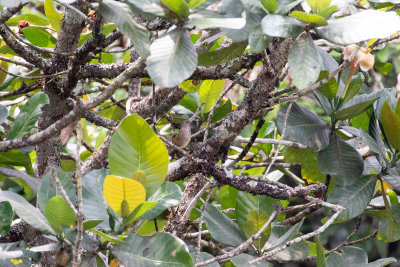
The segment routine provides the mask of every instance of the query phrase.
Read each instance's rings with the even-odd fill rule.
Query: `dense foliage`
[[[0,0],[0,166],[0,266],[9,266],[134,266],[269,266],[290,263],[323,266],[384,266],[394,262],[400,253],[396,244],[400,239],[400,103],[398,96],[400,65],[398,34],[400,30],[399,1],[381,0],[343,1],[319,0],[129,0],[123,1],[95,0]]]

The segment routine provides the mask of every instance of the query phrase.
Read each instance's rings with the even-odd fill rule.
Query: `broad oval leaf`
[[[379,97],[379,90],[378,92],[367,94],[360,95],[353,98],[345,104],[338,110],[334,112],[331,116],[335,119],[338,120],[342,120],[349,119],[361,114],[362,113],[372,105]]]
[[[148,73],[153,81],[158,85],[162,87],[171,87],[175,86],[192,75],[196,68],[198,59],[196,50],[191,40],[185,30],[177,28],[157,39],[151,44],[150,49],[151,55],[146,59]]]
[[[150,267],[154,266],[161,267],[189,267],[194,266],[186,244],[182,240],[168,233],[158,232],[150,237],[141,237],[132,233],[123,241],[128,242],[129,246],[123,246],[117,245],[112,247],[112,253],[127,267],[147,266]]]
[[[323,67],[322,59],[318,51],[310,34],[306,33],[301,35],[295,42],[290,50],[288,58],[288,64],[292,79],[294,83],[299,90],[304,89],[317,80]]]
[[[205,113],[209,112],[222,92],[225,82],[224,78],[220,80],[204,80],[200,86],[199,91],[200,103],[205,103],[205,105],[203,109],[204,114]]]
[[[147,58],[151,52],[149,50],[150,46],[149,42],[150,34],[147,29],[142,26],[135,21],[134,15],[126,4],[120,2],[108,0],[104,0],[100,2],[100,10],[102,15],[107,19],[115,23],[119,30],[128,36],[132,42],[135,48],[135,51],[143,58]]]
[[[165,146],[146,122],[136,114],[134,114],[125,118],[111,139],[108,156],[109,158],[110,171],[114,175],[125,177],[131,177],[135,172],[139,170],[143,171],[147,179],[147,184],[146,191],[148,196],[151,196],[161,185],[164,181],[168,170],[168,152]]]
[[[318,117],[318,115],[294,102],[290,110],[287,121],[286,126],[285,134],[282,139],[297,142],[304,144],[308,146],[314,151],[318,151],[326,147],[329,143],[329,131],[330,133],[329,125]],[[284,119],[289,103],[288,103],[279,110],[277,120],[277,127],[279,132],[282,133]]]
[[[45,208],[45,215],[49,222],[56,231],[60,233],[61,231],[61,225],[69,226],[73,225],[76,219],[76,215],[72,209],[64,198],[60,196],[55,196],[48,201]]]
[[[218,241],[225,244],[234,246],[238,246],[247,240],[244,234],[239,228],[237,224],[235,223],[217,208],[210,204],[205,203],[207,204],[205,209],[204,216],[205,223],[213,238]]]
[[[57,39],[50,34],[47,30],[41,27],[28,27],[23,29],[23,32],[26,39],[34,45],[41,47],[45,47],[54,48],[56,44],[57,40]]]
[[[40,210],[31,205],[25,198],[13,192],[9,191],[0,191],[0,201],[9,201],[14,210],[17,215],[23,220],[28,223],[35,228],[42,232],[54,235],[58,234],[54,230],[50,225],[45,217],[40,211]]]
[[[16,16],[9,19],[8,19],[6,23],[10,26],[17,26],[19,21],[21,20],[25,20],[33,24],[34,25],[45,26],[49,25],[49,21],[46,19],[37,15],[33,14],[21,14],[23,15]]]
[[[316,28],[317,32],[324,38],[336,43],[346,45],[355,43],[374,38],[385,38],[400,30],[400,19],[395,12],[387,12],[375,10],[365,10],[356,14],[333,20],[328,20],[328,26],[320,27]]]
[[[295,37],[301,33],[305,28],[305,24],[296,20],[296,19],[290,17],[278,15],[268,15],[264,17],[261,23],[261,26],[264,34],[274,37],[282,37],[286,38]]]
[[[400,128],[400,118],[393,112],[389,106],[388,102],[386,101],[383,105],[381,111],[381,121],[385,135],[388,140],[393,147],[398,150],[400,150],[400,134],[399,136]]]
[[[114,176],[115,175],[109,175],[105,178],[103,187],[104,195],[105,199],[113,210],[115,210],[119,215],[123,217],[127,217],[135,208],[145,201],[146,197],[145,189],[142,184],[135,180],[127,178]]]
[[[336,183],[341,186],[349,186],[353,184],[358,181],[362,174],[364,167],[364,162],[360,154],[351,146],[335,135],[330,141],[329,145],[326,148],[319,152],[318,159],[318,165],[321,172],[326,174],[330,174]]]
[[[372,198],[377,180],[375,175],[370,175],[368,176],[364,176],[358,179],[353,185],[349,186],[335,186],[329,194],[327,201],[334,204],[338,204],[346,209],[340,213],[336,220],[338,222],[342,222],[347,221],[363,213],[364,210],[366,209]]]
[[[17,138],[22,137],[29,134],[30,130],[32,129],[42,112],[41,110],[41,106],[49,103],[47,95],[43,93],[37,93],[31,97],[25,104],[21,109],[20,113],[19,113],[11,127],[11,128],[7,136],[8,140]]]

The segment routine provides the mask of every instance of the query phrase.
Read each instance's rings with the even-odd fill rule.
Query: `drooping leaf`
[[[63,14],[58,12],[54,7],[52,1],[53,0],[45,0],[44,7],[45,13],[53,29],[55,29],[57,33],[59,33],[61,29],[61,25],[63,16]]]
[[[41,27],[28,27],[23,29],[24,37],[25,35],[26,39],[34,45],[41,47],[45,47],[54,48],[57,41],[57,39],[51,35],[48,31]]]
[[[301,143],[306,145],[310,147],[313,151],[318,151],[326,147],[329,143],[329,125],[325,122],[320,119],[316,114],[294,102],[290,110],[286,124],[286,129],[284,134],[283,139]],[[285,116],[289,103],[281,108],[278,113],[277,122],[277,127],[279,132],[282,133],[283,125]]]
[[[197,52],[191,40],[185,30],[177,28],[157,39],[151,44],[150,49],[151,54],[147,59],[147,69],[152,80],[158,85],[162,87],[172,87],[177,85],[184,80],[190,77],[197,67]]]
[[[289,15],[292,17],[302,22],[306,23],[310,23],[314,24],[318,26],[323,26],[327,25],[327,22],[324,17],[316,14],[311,14],[299,11],[294,11]]]
[[[209,111],[215,103],[222,91],[225,82],[224,78],[220,80],[204,80],[200,86],[199,91],[200,103],[205,103],[203,110],[205,113]]]
[[[197,30],[206,29],[223,28],[236,29],[240,29],[244,27],[246,23],[246,20],[242,18],[227,18],[218,16],[216,12],[201,12],[199,13],[194,13],[189,16],[189,21],[184,25],[189,29],[194,28]]]
[[[181,17],[185,17],[189,16],[189,6],[186,0],[160,0],[160,2],[170,10],[172,11]]]
[[[260,214],[256,211],[258,210],[253,210],[248,213],[248,217],[246,222],[243,227],[244,232],[247,238],[249,238],[258,232],[268,220],[270,218],[269,217],[265,212]],[[270,235],[271,229],[271,223],[261,234],[261,238],[257,240],[253,243],[259,252],[260,251],[268,239]]]
[[[129,246],[123,246],[117,245],[112,247],[112,253],[127,267],[146,266],[150,267],[154,266],[163,267],[167,267],[171,266],[176,267],[180,266],[183,267],[189,267],[193,266],[193,262],[185,243],[178,238],[168,233],[159,232],[150,237],[141,237],[132,233],[123,241],[128,242]]]
[[[268,15],[261,21],[261,26],[264,34],[274,37],[282,37],[286,38],[295,37],[301,33],[305,28],[305,24],[296,20],[296,19],[290,17],[278,15]]]
[[[56,235],[56,233],[50,225],[43,214],[40,211],[40,210],[31,205],[25,198],[13,192],[9,191],[0,191],[0,201],[8,201],[11,205],[18,216],[26,222],[27,222],[32,226],[42,232],[54,235]]]
[[[324,38],[336,43],[346,45],[355,43],[374,38],[385,38],[400,30],[400,19],[395,12],[387,12],[376,10],[366,10],[355,14],[338,19],[328,20],[328,25],[326,26],[316,28],[316,32]]]
[[[323,67],[322,63],[322,59],[319,54],[312,38],[308,32],[307,34],[302,34],[295,42],[290,50],[288,58],[288,64],[291,75],[294,84],[299,90],[304,89],[317,80],[321,71]]]
[[[8,141],[9,140],[17,138],[22,137],[29,134],[30,130],[32,129],[42,112],[41,110],[41,106],[49,103],[47,95],[43,93],[37,93],[31,97],[25,104],[21,109],[20,113],[19,113],[11,127],[11,128],[7,136]]]
[[[168,170],[168,153],[166,148],[162,141],[157,136],[148,124],[136,114],[134,114],[125,118],[120,125],[118,129],[113,136],[109,148],[109,160],[110,170],[113,175],[117,175],[123,177],[131,177],[133,173],[139,170],[143,171],[147,179],[146,193],[149,197],[159,188],[164,181]]]
[[[339,222],[347,221],[363,213],[372,199],[377,179],[375,175],[371,175],[360,177],[352,186],[337,186],[333,188],[328,197],[328,202],[339,205],[345,208],[340,214],[336,220]]]
[[[351,118],[356,116],[362,113],[372,105],[379,97],[379,90],[378,92],[367,94],[360,95],[355,97],[350,100],[339,109],[332,114],[332,118],[339,120],[343,120]]]
[[[247,46],[247,41],[243,41],[245,42],[234,43],[228,47],[213,51],[199,54],[198,57],[198,65],[201,66],[211,66],[224,63],[243,54],[243,52]]]
[[[400,118],[393,112],[389,106],[387,100],[383,105],[381,111],[381,121],[385,135],[388,140],[393,147],[398,150],[400,150],[400,135],[398,134],[400,131]]]
[[[218,241],[225,244],[234,246],[238,246],[247,240],[244,234],[234,222],[224,214],[217,208],[210,204],[208,204],[205,209],[204,216],[205,223],[213,238]]]
[[[73,225],[76,219],[76,215],[65,199],[60,196],[55,196],[48,201],[46,205],[45,212],[46,217],[52,226],[57,232],[61,233],[61,225],[69,226]]]
[[[116,24],[120,31],[124,33],[129,37],[133,44],[137,53],[143,58],[147,58],[150,54],[150,45],[149,41],[150,37],[150,33],[142,26],[136,22],[133,14],[127,5],[124,3],[109,0],[105,0],[100,2],[100,11],[103,16],[107,19],[111,21]]]
[[[123,217],[127,217],[135,208],[145,201],[146,197],[145,189],[142,184],[132,179],[110,175],[105,178],[103,187],[104,195],[105,199],[112,209],[116,211],[119,215]]]
[[[0,236],[5,236],[9,232],[11,224],[13,220],[13,215],[14,215],[11,204],[7,201],[1,201],[0,204]],[[0,257],[1,259],[1,255]]]

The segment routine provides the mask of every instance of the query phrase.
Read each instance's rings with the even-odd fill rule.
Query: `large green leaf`
[[[378,267],[384,266],[392,262],[396,262],[396,258],[388,258],[382,259],[376,262],[368,263],[368,257],[366,251],[361,248],[349,246],[341,248],[342,253],[334,252],[329,255],[327,262],[327,267],[335,267],[340,266],[353,267],[366,266],[370,267],[374,266]],[[378,263],[378,265],[375,264]]]
[[[203,110],[205,113],[209,111],[215,103],[222,91],[225,82],[224,78],[220,80],[207,80],[203,81],[199,89],[200,104],[201,103],[205,103]]]
[[[57,40],[56,38],[51,35],[48,31],[41,27],[28,27],[23,29],[24,37],[25,35],[26,39],[34,45],[41,47],[45,47],[54,48],[56,44]]]
[[[38,190],[38,194],[37,201],[40,208],[44,213],[47,202],[52,198],[57,195],[61,195],[60,191],[57,188],[55,180],[52,175],[51,170],[42,177],[40,185]],[[57,176],[61,183],[63,188],[66,192],[72,203],[76,203],[76,193],[74,185],[72,183],[71,177],[71,173],[63,172],[60,168],[57,171]]]
[[[295,42],[290,50],[288,60],[288,64],[291,75],[294,84],[299,90],[304,89],[317,80],[323,67],[322,59],[318,52],[313,40],[309,33],[305,33],[300,36]]]
[[[120,31],[127,35],[133,43],[135,50],[142,58],[147,58],[150,54],[150,42],[149,44],[150,33],[142,26],[136,22],[133,14],[128,6],[124,3],[119,2],[110,0],[104,0],[100,2],[100,11],[103,16],[107,19],[111,21],[116,24]]]
[[[278,15],[268,15],[262,19],[261,26],[264,34],[274,37],[285,37],[283,38],[295,37],[301,33],[305,28],[305,24],[296,20],[296,19],[290,17]]]
[[[328,197],[328,202],[339,205],[345,208],[340,214],[336,220],[340,222],[347,221],[363,213],[372,199],[377,179],[375,175],[371,175],[360,177],[352,186],[337,186],[333,188]]]
[[[0,204],[0,236],[5,236],[9,232],[10,228],[13,218],[14,213],[13,212],[11,204],[7,201],[1,201]],[[1,255],[0,257],[1,259]]]
[[[386,137],[390,143],[395,149],[400,150],[400,134],[399,136],[400,128],[400,118],[393,112],[389,106],[388,102],[386,101],[383,105],[381,111],[381,118],[380,120],[382,124],[384,132]]]
[[[73,225],[76,219],[76,215],[72,209],[64,198],[60,196],[55,196],[46,203],[45,214],[49,222],[56,231],[60,233],[61,231],[61,225],[69,226]]]
[[[40,210],[31,205],[25,198],[13,192],[9,191],[0,191],[0,201],[9,201],[14,210],[17,215],[23,220],[28,223],[35,228],[45,233],[56,235],[56,233],[50,225],[43,214],[40,211]]]
[[[326,148],[319,152],[318,159],[318,165],[321,172],[326,174],[330,174],[336,183],[337,184],[343,186],[349,186],[355,183],[359,179],[362,174],[364,167],[364,162],[360,154],[351,146],[343,141],[339,137],[335,136],[330,140],[329,144]]]
[[[37,93],[31,97],[25,104],[21,109],[20,113],[19,113],[11,127],[11,128],[7,136],[8,140],[21,137],[28,135],[31,130],[35,124],[42,112],[41,110],[41,106],[49,103],[47,95],[43,93]]]
[[[177,28],[157,39],[151,44],[150,49],[151,54],[147,59],[147,70],[152,80],[158,85],[162,87],[172,87],[177,85],[184,80],[190,77],[197,67],[197,52],[191,40],[185,30]]]
[[[247,220],[250,211],[255,210],[260,214],[264,213],[269,215],[273,212],[274,208],[273,203],[279,201],[268,196],[260,195],[255,196],[246,192],[240,191],[237,193],[235,209],[236,213],[236,221],[239,226],[243,229],[243,227]],[[232,197],[233,196],[227,196]]]
[[[290,110],[287,121],[285,133],[282,139],[297,142],[304,144],[308,146],[314,151],[318,151],[326,147],[329,143],[329,134],[330,130],[328,124],[320,119],[315,113],[305,108],[294,102]],[[282,133],[284,119],[289,103],[288,103],[279,110],[277,120],[277,127],[279,132]]]
[[[52,27],[59,33],[61,29],[61,25],[63,16],[63,14],[58,12],[54,7],[52,1],[53,0],[45,0],[44,7],[45,13]]]
[[[240,29],[244,27],[247,21],[243,18],[227,18],[218,16],[216,12],[200,12],[198,13],[194,13],[189,16],[189,21],[184,26],[190,29],[195,27],[196,30],[205,29],[221,28]]]
[[[182,17],[186,17],[189,16],[189,4],[185,1],[187,0],[160,0],[160,2],[170,10]]]
[[[317,32],[324,38],[336,43],[347,45],[374,38],[385,38],[400,30],[400,19],[395,12],[387,12],[375,10],[366,10],[349,16],[332,20],[328,20],[328,26],[320,27],[316,28]]]
[[[228,47],[227,47],[217,50],[209,52],[202,53],[198,55],[198,65],[201,66],[211,66],[224,63],[243,54],[243,51],[246,49],[247,45],[247,41],[243,41],[245,42],[234,43]]]
[[[26,166],[30,164],[31,162],[29,156],[26,155],[20,151],[16,149],[13,149],[6,152],[0,152],[0,163],[9,165],[20,166]]]
[[[151,196],[161,185],[165,180],[168,169],[168,152],[165,146],[146,122],[136,114],[134,114],[125,118],[120,125],[118,129],[113,136],[109,148],[109,160],[110,170],[113,175],[117,175],[123,177],[131,177],[137,171],[143,171],[147,179],[146,195]]]
[[[338,110],[334,112],[331,116],[335,119],[339,120],[343,120],[351,118],[361,114],[362,113],[372,105],[379,97],[379,92],[375,92],[377,93],[366,94],[360,95],[353,98],[345,104]]]
[[[147,220],[153,219],[155,217],[161,214],[164,210],[179,204],[182,198],[182,193],[180,188],[177,184],[170,182],[165,182],[160,189],[157,190],[147,201],[157,202],[156,206],[150,210],[140,217],[140,219]]]
[[[213,238],[218,241],[225,244],[234,246],[238,246],[247,240],[244,234],[239,228],[237,224],[235,223],[217,208],[210,204],[205,204],[207,205],[205,209],[204,216],[205,223]]]
[[[112,247],[112,253],[127,267],[145,266],[150,267],[154,266],[161,267],[188,267],[193,266],[193,262],[185,243],[178,238],[168,233],[159,232],[150,237],[141,237],[137,235],[131,234],[124,240],[130,246],[123,246],[117,245]]]
[[[21,20],[25,20],[33,24],[34,25],[45,26],[49,25],[49,21],[46,19],[40,16],[33,14],[21,14],[23,15],[16,16],[9,19],[8,19],[6,23],[10,26],[17,26],[19,21]]]

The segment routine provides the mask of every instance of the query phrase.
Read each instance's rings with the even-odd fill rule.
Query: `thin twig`
[[[272,163],[270,162],[263,162],[259,163],[250,164],[240,165],[236,165],[231,168],[235,169],[244,169],[244,170],[261,167],[267,167]],[[298,163],[288,163],[276,162],[272,164],[274,165],[272,166],[277,167],[289,168],[295,166],[300,166],[300,164]]]
[[[257,138],[256,138],[253,143],[267,144],[282,145],[305,149],[307,146],[303,144],[290,141],[287,141],[282,139],[276,140],[278,139]],[[235,142],[245,143],[249,143],[251,138],[237,137],[235,139]]]

